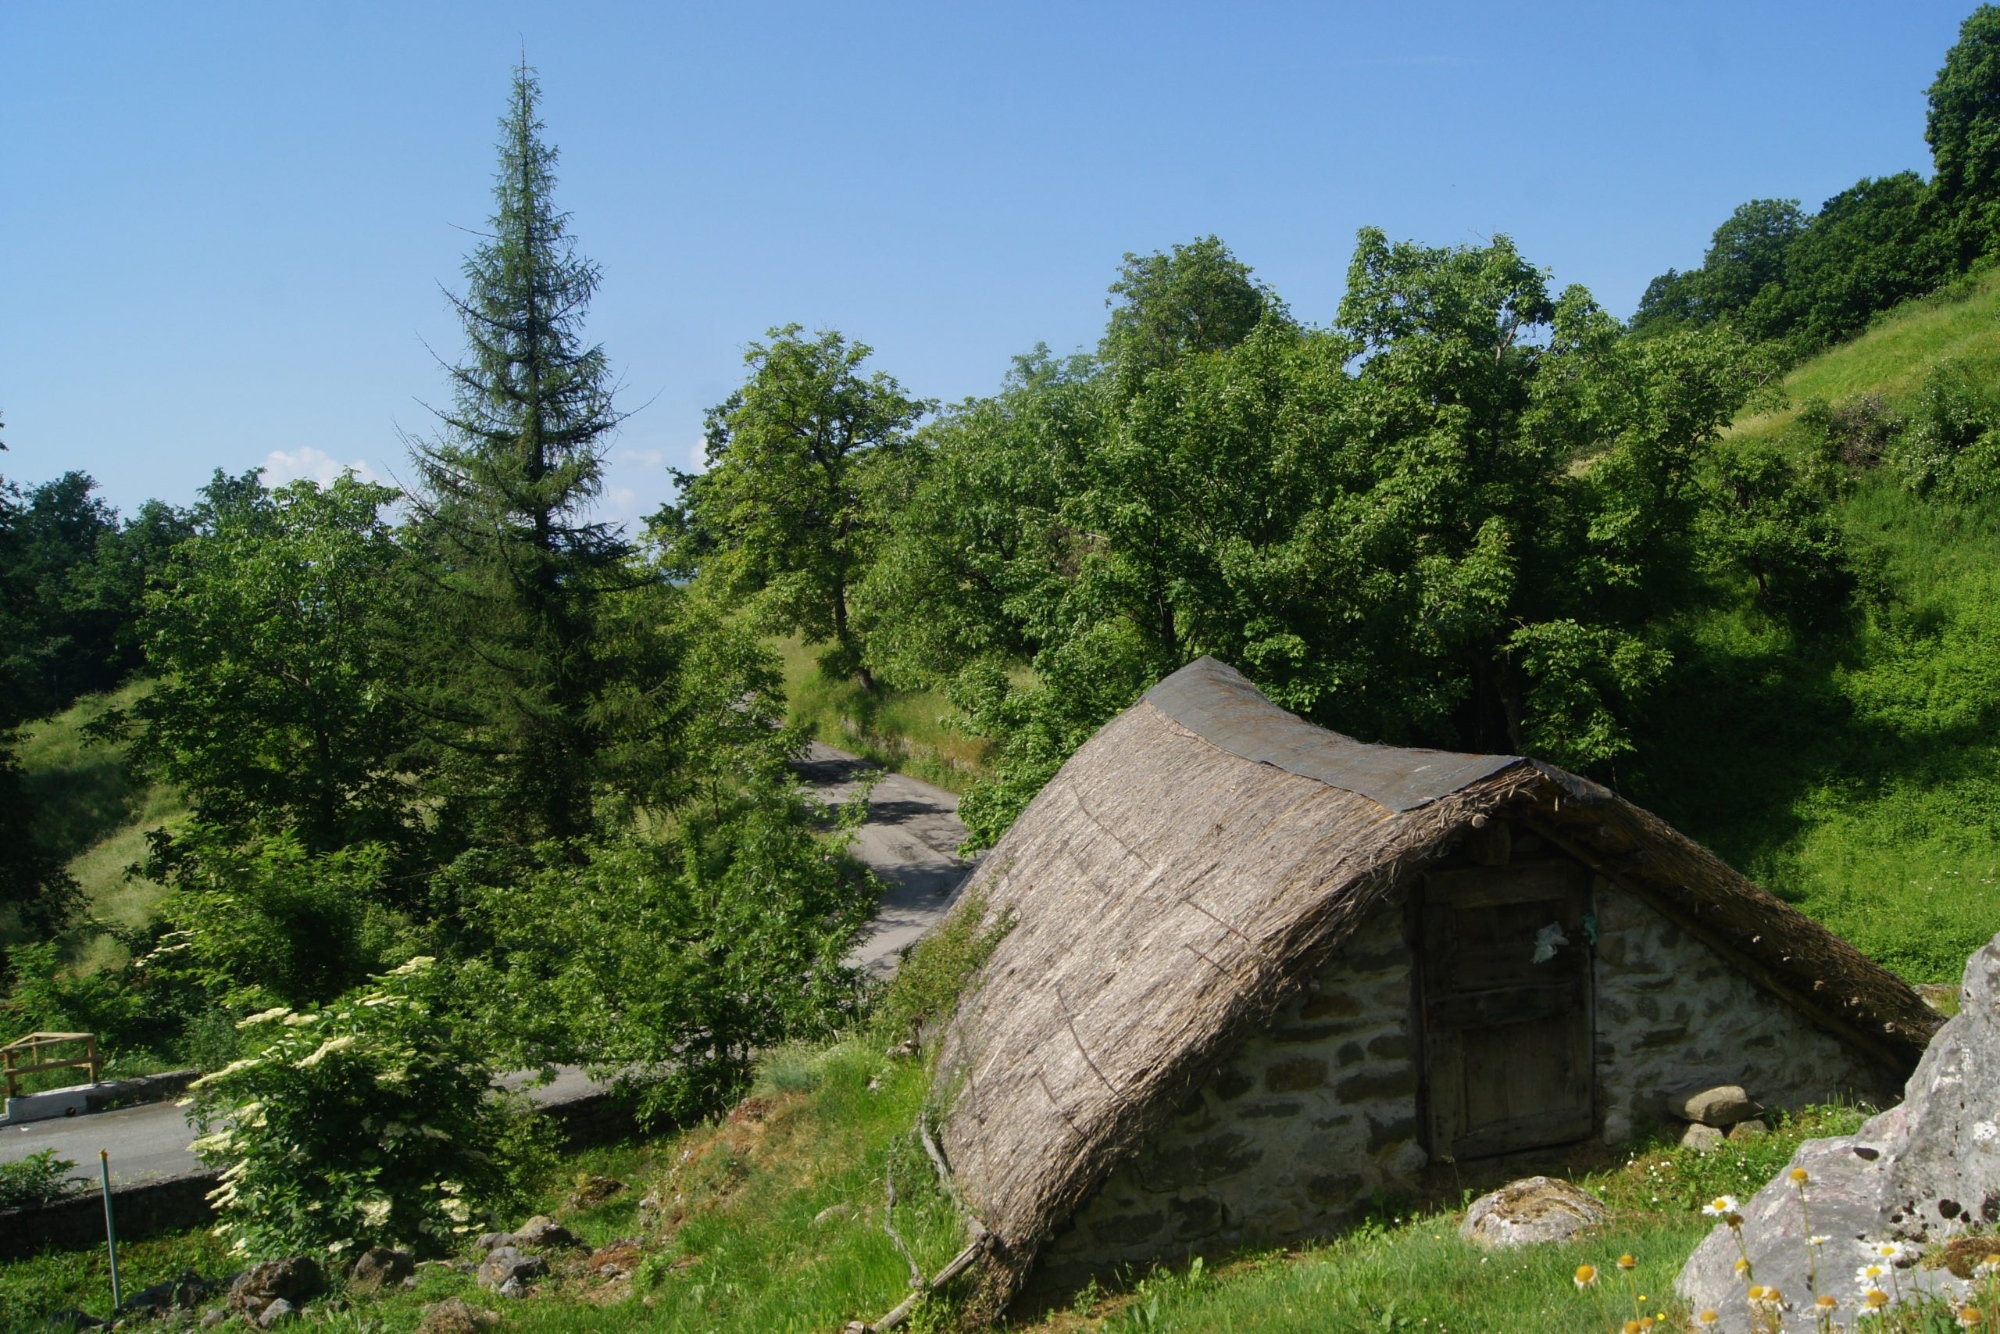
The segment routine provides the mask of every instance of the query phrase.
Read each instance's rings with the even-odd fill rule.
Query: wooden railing
[[[92,1083],[97,1082],[101,1063],[94,1033],[33,1032],[18,1040],[0,1047],[0,1073],[4,1073],[8,1098],[19,1097],[19,1080],[22,1076],[56,1069],[87,1068]],[[42,1047],[81,1042],[85,1045],[85,1055],[66,1059],[40,1060]]]

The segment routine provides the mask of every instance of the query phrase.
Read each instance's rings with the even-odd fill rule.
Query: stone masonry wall
[[[1593,895],[1599,935],[1595,954],[1597,1100],[1605,1139],[1614,1142],[1629,1138],[1637,1124],[1664,1119],[1667,1093],[1694,1085],[1739,1084],[1766,1106],[1789,1109],[1844,1093],[1881,1098],[1883,1076],[1790,1006],[1757,987],[1708,948],[1624,890],[1598,878]]]
[[[1377,1193],[1408,1189],[1427,1161],[1419,1120],[1420,1054],[1415,1036],[1414,959],[1399,902],[1371,917],[1339,957],[1265,1031],[1251,1038],[1133,1158],[1119,1167],[1043,1251],[1033,1284],[1039,1290],[1059,1293],[1118,1266],[1331,1232],[1352,1218]],[[1794,1107],[1845,1092],[1880,1097],[1880,1077],[1831,1037],[1630,894],[1599,879],[1593,893],[1597,932],[1594,969],[1596,1098],[1603,1138],[1617,1143],[1642,1123],[1663,1119],[1667,1093],[1695,1084],[1739,1083],[1769,1107]]]
[[[1120,1166],[1043,1253],[1037,1281],[1061,1289],[1111,1265],[1327,1232],[1351,1216],[1377,1190],[1405,1188],[1427,1159],[1419,1143],[1416,1052],[1412,1036],[1412,954],[1404,939],[1403,911],[1396,905],[1367,921],[1338,960],[1264,1032],[1250,1039],[1132,1160]]]

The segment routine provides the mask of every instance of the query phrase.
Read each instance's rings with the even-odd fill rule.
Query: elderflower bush
[[[251,1259],[313,1251],[334,1255],[375,1244],[400,1244],[435,1253],[509,1197],[540,1152],[522,1110],[502,1099],[459,1030],[445,1018],[445,979],[431,958],[420,957],[323,1007],[301,1010],[276,1006],[239,1024],[252,1053],[195,1083],[194,1118],[215,1129],[191,1146],[204,1163],[221,1168],[221,1185],[211,1195],[221,1220],[216,1231]]]

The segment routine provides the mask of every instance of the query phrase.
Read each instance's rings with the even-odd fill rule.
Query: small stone
[[[1740,1142],[1766,1137],[1770,1132],[1768,1125],[1760,1119],[1750,1119],[1738,1122],[1728,1131],[1728,1140]]]
[[[575,1236],[567,1228],[546,1215],[535,1215],[512,1234],[512,1245],[540,1249],[548,1249],[574,1246],[579,1244]]]
[[[1712,1126],[1699,1123],[1689,1125],[1680,1142],[1683,1147],[1691,1151],[1704,1154],[1713,1152],[1725,1142],[1726,1137],[1724,1132]]]
[[[1610,1214],[1602,1203],[1567,1181],[1541,1175],[1513,1182],[1473,1202],[1459,1230],[1464,1239],[1484,1248],[1505,1248],[1569,1240],[1589,1228],[1609,1222]]]
[[[498,1247],[488,1254],[477,1270],[477,1282],[482,1286],[514,1297],[524,1292],[526,1281],[539,1277],[547,1272],[547,1263],[540,1256],[526,1255],[513,1245]],[[513,1285],[514,1291],[508,1291],[509,1285]]]
[[[1669,1095],[1667,1104],[1674,1115],[1689,1122],[1725,1129],[1737,1123],[1758,1116],[1763,1110],[1739,1085],[1721,1085],[1684,1089]]]
[[[378,1246],[370,1248],[357,1259],[350,1272],[350,1285],[363,1292],[398,1283],[414,1275],[415,1257],[409,1252]]]
[[[418,1327],[418,1334],[475,1334],[500,1322],[500,1313],[484,1308],[472,1307],[461,1298],[451,1297],[423,1308],[422,1320]]]
[[[200,1322],[200,1328],[205,1330],[214,1328],[224,1323],[229,1317],[229,1313],[224,1307],[214,1307],[203,1313]]]
[[[849,1205],[842,1203],[837,1203],[827,1207],[815,1215],[813,1222],[815,1226],[823,1225],[837,1218],[844,1218],[852,1212]]]
[[[260,1328],[268,1330],[280,1322],[290,1318],[297,1314],[297,1308],[286,1298],[280,1297],[272,1300],[255,1319]]]
[[[590,1174],[580,1174],[576,1181],[575,1187],[567,1202],[570,1209],[585,1209],[601,1204],[622,1192],[626,1189],[626,1182],[606,1176]]]
[[[474,1249],[478,1254],[483,1255],[500,1246],[514,1244],[513,1234],[502,1232],[481,1233],[473,1243]]]

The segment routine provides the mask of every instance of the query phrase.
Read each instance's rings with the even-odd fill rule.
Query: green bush
[[[852,1022],[858,1010],[859,978],[842,961],[877,902],[876,882],[818,827],[822,809],[786,789],[757,785],[719,813],[690,814],[666,841],[637,837],[539,848],[540,869],[455,867],[475,922],[493,943],[490,959],[466,970],[468,991],[488,1019],[494,1051],[519,1067],[579,1062],[633,1094],[643,1121],[695,1118],[727,1104],[747,1086],[755,1054],[787,1041],[825,1038]]]
[[[72,1176],[77,1166],[74,1161],[59,1158],[52,1148],[29,1155],[24,1159],[0,1163],[0,1209],[39,1207],[54,1203],[82,1189],[83,1183]]]
[[[434,1253],[514,1198],[542,1154],[521,1110],[498,1096],[460,1027],[445,1018],[453,982],[430,958],[421,957],[320,1009],[273,1008],[241,1021],[254,1052],[195,1083],[197,1117],[225,1128],[198,1139],[193,1147],[204,1162],[222,1169],[222,1184],[211,1196],[236,1252],[254,1258],[316,1250],[334,1255],[375,1244],[403,1244]]]

